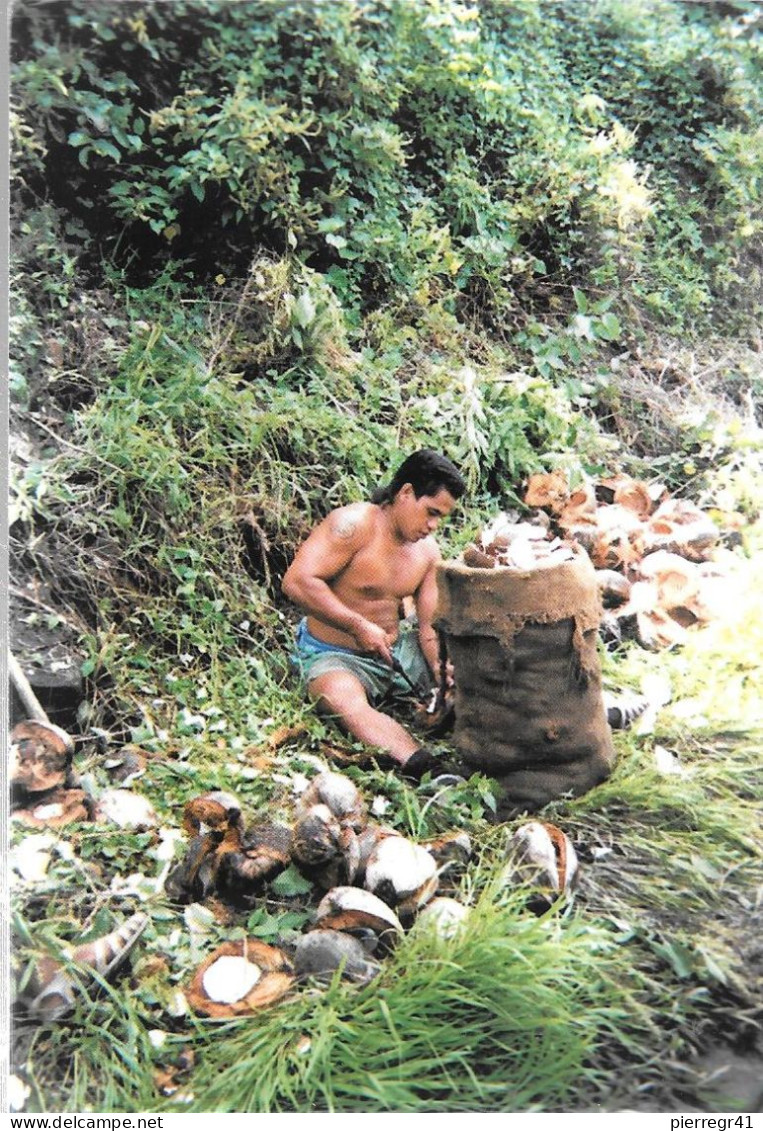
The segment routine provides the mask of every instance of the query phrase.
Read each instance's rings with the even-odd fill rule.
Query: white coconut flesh
[[[437,866],[432,856],[418,845],[399,837],[390,837],[381,842],[373,852],[368,864],[366,876],[366,884],[371,890],[375,890],[385,879],[390,881],[398,894],[417,892],[423,885],[427,884],[436,876]]]
[[[319,796],[337,816],[342,816],[349,812],[361,802],[360,794],[353,783],[339,774],[323,774],[318,780]]]
[[[320,922],[325,918],[335,915],[356,913],[360,917],[377,920],[379,930],[384,925],[402,933],[402,926],[395,912],[386,904],[372,893],[359,888],[346,886],[333,889],[323,898],[317,909],[315,921]]]
[[[556,852],[553,842],[547,831],[539,823],[531,822],[517,830],[515,837],[515,842],[523,857],[525,862],[536,866],[545,873],[552,887],[558,888],[558,868]]]
[[[547,830],[537,822],[530,822],[514,833],[514,842],[522,855],[524,865],[531,864],[543,872],[552,889],[560,891],[559,864],[556,847]],[[572,881],[578,868],[578,859],[573,846],[568,837],[564,834],[566,857],[565,873],[561,887],[566,890]]]
[[[39,820],[55,819],[61,817],[64,812],[63,805],[59,803],[51,803],[53,804],[41,805],[35,808],[33,812],[34,817]]]
[[[468,908],[454,899],[446,897],[439,897],[426,906],[420,913],[416,922],[433,929],[437,934],[446,939],[454,936],[468,915]]]
[[[213,1002],[224,1004],[232,1004],[244,998],[262,978],[262,969],[242,956],[221,956],[207,968],[202,977],[202,983],[205,994]]]

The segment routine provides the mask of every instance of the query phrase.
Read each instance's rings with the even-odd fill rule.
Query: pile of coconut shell
[[[12,820],[31,828],[54,829],[84,821],[103,822],[134,830],[144,830],[158,826],[158,819],[149,801],[127,788],[108,788],[101,791],[96,799],[81,787],[73,766],[75,741],[65,730],[47,721],[31,719],[19,722],[10,733],[9,781]],[[110,777],[125,786],[142,773],[146,760],[135,747],[127,746],[103,763]]]
[[[185,805],[183,826],[189,837],[187,852],[167,879],[166,893],[179,904],[209,899],[237,910],[250,909],[265,897],[268,883],[292,865],[321,893],[310,927],[293,948],[267,946],[255,938],[224,944],[204,961],[187,990],[188,1001],[197,1012],[212,1017],[236,1016],[267,1005],[285,994],[300,978],[330,979],[340,967],[345,978],[362,984],[381,972],[381,960],[416,919],[428,916],[452,922],[466,914],[466,908],[451,897],[438,894],[468,862],[472,851],[468,835],[458,831],[418,845],[392,829],[369,821],[367,807],[355,784],[341,773],[326,771],[316,776],[299,799],[292,824],[258,823],[245,827],[237,799],[220,790],[192,799]]]
[[[49,828],[90,819],[93,809],[91,801],[85,792],[77,787],[73,774],[74,743],[70,735],[54,724],[31,719],[17,723],[10,736],[9,782],[11,787],[11,805],[14,817],[30,827]]]
[[[595,568],[604,607],[602,632],[606,640],[614,643],[631,636],[647,648],[660,649],[683,644],[687,628],[713,619],[722,600],[724,569],[715,556],[722,530],[705,512],[689,501],[672,497],[662,483],[646,483],[623,474],[597,480],[585,480],[573,489],[564,471],[531,475],[523,502],[536,512],[523,522],[514,514],[499,514],[461,555],[466,565],[479,568],[506,567],[519,570],[536,570],[572,559],[575,545],[587,551]],[[729,515],[728,526],[735,534],[743,521],[740,515]]]
[[[339,773],[326,771],[316,777],[299,800],[293,825],[257,825],[244,831],[240,811],[231,795],[216,792],[192,800],[186,806],[184,824],[192,839],[185,857],[168,880],[168,893],[178,900],[214,896],[236,907],[250,907],[264,895],[267,881],[293,863],[322,894],[309,926],[294,945],[269,946],[254,938],[223,944],[203,961],[185,993],[195,1012],[218,1019],[250,1013],[285,996],[296,984],[307,980],[330,981],[339,970],[344,979],[364,985],[381,973],[383,961],[409,928],[429,927],[441,938],[453,937],[470,913],[467,905],[442,891],[453,891],[453,882],[471,858],[471,842],[465,832],[454,832],[417,844],[393,830],[370,822],[365,804],[354,783]],[[509,837],[505,882],[530,884],[534,890],[527,906],[538,914],[573,889],[577,876],[577,857],[568,836],[554,826],[531,821]]]
[[[301,982],[328,982],[341,970],[341,978],[364,985],[381,973],[384,961],[407,930],[428,925],[441,939],[455,935],[469,914],[468,906],[454,897],[458,880],[471,856],[471,842],[466,832],[456,831],[416,844],[393,829],[369,822],[367,806],[355,784],[342,774],[326,770],[315,777],[298,800],[291,824],[271,822],[245,825],[239,803],[229,792],[215,791],[191,799],[184,807],[183,828],[189,841],[182,859],[165,871],[164,892],[177,905],[208,901],[225,923],[267,897],[269,882],[292,865],[308,878],[317,897],[311,923],[298,940],[269,945],[254,937],[225,942],[204,959],[185,989],[192,1010],[211,1019],[244,1016],[280,1000]],[[64,957],[41,958],[24,994],[29,1016],[41,1021],[58,1021],[74,1010],[78,992],[114,975],[124,964],[149,921],[147,913],[137,912],[104,937],[69,947]],[[509,837],[505,881],[532,885],[529,909],[542,912],[573,888],[577,872],[577,857],[568,836],[554,826],[530,821]]]

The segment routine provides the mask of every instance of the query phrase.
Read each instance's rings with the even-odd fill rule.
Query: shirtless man
[[[438,641],[432,622],[437,596],[434,567],[441,557],[433,535],[440,521],[450,514],[466,487],[454,464],[431,450],[422,450],[407,457],[388,486],[377,491],[370,502],[355,503],[333,510],[300,547],[283,580],[283,592],[306,612],[297,634],[297,660],[309,693],[321,710],[336,717],[340,725],[364,744],[382,749],[405,768],[407,776],[419,778],[435,761],[395,719],[377,709],[380,701],[393,691],[409,692],[413,683],[423,696],[432,687],[438,664]],[[405,597],[413,597],[417,619],[401,620],[401,606]]]

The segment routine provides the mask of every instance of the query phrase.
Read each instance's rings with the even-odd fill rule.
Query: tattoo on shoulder
[[[356,510],[352,510],[336,515],[332,524],[335,535],[344,540],[349,540],[357,533],[362,521],[362,517]]]

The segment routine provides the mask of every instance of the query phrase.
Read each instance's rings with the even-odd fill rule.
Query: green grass
[[[194,1082],[195,1110],[268,1111],[394,1111],[543,1110],[570,1099],[600,1033],[615,1031],[629,1016],[628,993],[613,982],[607,968],[615,946],[602,930],[579,923],[565,927],[552,919],[541,922],[522,910],[521,901],[491,886],[478,901],[462,934],[447,943],[427,935],[406,938],[377,981],[357,992],[335,983],[326,992],[306,992],[233,1031],[223,1043],[209,1035]]]

